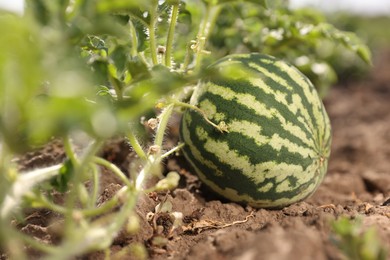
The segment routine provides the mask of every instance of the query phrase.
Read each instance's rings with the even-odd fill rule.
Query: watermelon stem
[[[140,158],[144,161],[148,160],[147,159],[147,157],[142,147],[139,142],[135,136],[132,131],[128,131],[127,138],[130,144],[133,148],[133,149]]]
[[[219,132],[224,133],[224,132],[229,133],[228,128],[225,122],[223,121],[218,124],[218,125],[214,123],[209,119],[204,111],[198,107],[197,106],[182,102],[174,100],[172,102],[177,106],[179,106],[191,109],[197,112],[202,115],[202,116],[206,122],[218,130]]]
[[[206,11],[203,19],[201,22],[195,45],[194,43],[191,48],[195,51],[196,56],[195,61],[195,70],[197,71],[201,68],[203,55],[206,53],[205,48],[208,38],[212,29],[221,10],[221,5],[209,4],[208,4],[206,8]]]
[[[156,26],[158,19],[157,20],[158,8],[158,1],[155,1],[154,4],[149,11],[150,18],[150,22],[148,25],[149,39],[150,49],[153,65],[157,65],[158,63],[157,52],[157,48],[155,30]]]
[[[168,32],[167,40],[166,44],[165,63],[165,65],[169,68],[171,67],[172,63],[172,53],[171,55],[173,45],[175,30],[176,25],[178,17],[179,9],[179,3],[172,5],[172,7],[170,19],[170,24]]]
[[[185,144],[183,143],[181,143],[179,144],[175,147],[170,150],[162,155],[161,154],[161,159],[163,159],[174,153],[178,151],[183,147],[184,147]]]
[[[125,184],[129,187],[133,186],[132,185],[132,184],[125,174],[114,164],[103,158],[102,158],[95,156],[94,156],[92,160],[93,162],[97,164],[105,167],[110,170]]]
[[[170,116],[171,117],[173,110],[174,104],[169,104],[161,113],[159,116],[159,124],[156,132],[156,136],[154,141],[154,145],[156,145],[160,147],[162,147],[165,131],[167,127]]]

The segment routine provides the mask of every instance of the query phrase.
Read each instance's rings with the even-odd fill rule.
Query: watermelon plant
[[[367,61],[371,60],[368,49],[350,34],[338,30],[322,21],[308,19],[299,12],[288,10],[287,1],[201,0],[77,0],[71,1],[27,0],[23,17],[5,12],[0,13],[0,209],[0,246],[11,258],[25,259],[27,255],[20,248],[27,246],[47,255],[49,259],[69,259],[91,251],[108,249],[117,234],[125,226],[136,229],[137,223],[134,211],[138,196],[145,193],[173,189],[181,178],[175,171],[163,176],[162,163],[168,156],[182,149],[202,180],[218,192],[231,199],[258,207],[281,207],[303,199],[313,192],[325,175],[330,143],[330,126],[326,113],[314,87],[306,77],[286,61],[306,60],[318,72],[318,68],[331,67],[315,52],[303,53],[305,45],[309,51],[324,40],[341,43]],[[17,230],[11,223],[21,223],[25,210],[44,208],[61,217],[64,223],[60,241],[56,245],[41,242]],[[16,162],[19,155],[49,141],[55,137],[62,141],[66,156],[63,162],[22,171]],[[137,156],[134,166],[124,170],[98,155],[104,144],[114,136],[124,136]],[[101,168],[107,168],[122,181],[123,185],[114,195],[102,204],[98,204]],[[165,144],[168,122],[174,113],[185,110],[181,130],[182,142],[170,147]],[[329,84],[330,80],[317,72],[316,82]],[[146,180],[156,176],[160,180],[148,186]],[[62,203],[53,198],[59,193],[64,197]],[[294,50],[297,39],[300,47],[298,54]]]

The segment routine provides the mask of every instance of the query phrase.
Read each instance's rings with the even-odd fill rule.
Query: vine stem
[[[117,193],[118,202],[123,203],[118,213],[109,216],[109,221],[102,222],[100,218],[97,219],[91,223],[82,225],[79,228],[72,230],[72,237],[65,240],[63,242],[57,249],[44,259],[71,259],[87,250],[105,248],[111,244],[114,237],[120,230],[123,227],[136,204],[138,193],[124,185]]]
[[[143,185],[148,173],[149,173],[151,168],[152,168],[151,165],[155,164],[155,160],[154,156],[149,156],[148,160],[146,164],[139,173],[135,181],[135,187],[136,191],[140,191],[143,189]]]
[[[148,26],[150,48],[153,65],[157,65],[158,63],[157,52],[157,48],[155,31],[155,27],[157,22],[158,2],[159,1],[155,1],[154,5],[151,9],[149,13],[150,15],[150,22]]]
[[[91,198],[89,207],[91,208],[95,207],[96,202],[97,202],[100,184],[99,181],[99,173],[97,165],[93,164],[92,167],[92,182],[93,182]]]
[[[129,19],[129,21],[130,33],[132,46],[131,47],[131,56],[136,57],[138,54],[138,39],[137,35],[136,30],[133,23],[131,19]]]
[[[30,172],[24,174],[20,174],[16,180],[12,185],[11,189],[8,193],[9,195],[5,197],[0,209],[0,218],[5,219],[8,217],[21,201],[23,196],[35,185],[57,175],[59,171],[62,166],[62,164],[52,166],[48,167],[34,170]]]
[[[159,116],[159,124],[157,129],[156,136],[154,141],[154,145],[161,147],[163,143],[164,136],[168,123],[170,117],[171,117],[173,110],[174,106],[173,102],[172,104],[170,104],[163,110]]]
[[[15,234],[15,235],[27,244],[32,247],[39,250],[40,251],[48,254],[52,254],[56,252],[56,248],[50,245],[45,244],[40,242],[34,238],[29,236],[22,233],[17,233],[19,234]]]
[[[5,144],[4,142],[0,142],[0,180],[4,180],[3,179],[7,170],[7,165],[9,165],[9,163],[12,157],[11,153],[8,148]],[[5,111],[7,110],[3,110],[1,111]]]
[[[178,144],[176,147],[175,147],[170,150],[162,155],[161,156],[162,159],[167,157],[172,154],[178,151],[183,147],[186,145],[183,143]]]
[[[130,129],[127,134],[127,138],[129,142],[133,149],[140,158],[144,161],[148,160],[147,159],[147,157],[142,147],[139,142],[135,136]]]
[[[100,206],[86,209],[82,209],[74,210],[84,217],[92,217],[100,215],[105,213],[113,208],[118,205],[119,201],[119,199],[118,195],[115,195],[114,197],[109,200],[105,202]],[[36,202],[41,205],[54,212],[61,214],[66,214],[68,210],[66,207],[55,204],[46,198],[45,196],[41,195],[42,196],[35,197]]]
[[[108,73],[108,79],[111,84],[111,85],[114,89],[118,102],[119,101],[123,100],[123,93],[122,88],[119,83],[118,80],[113,77],[109,71]]]
[[[162,158],[161,153],[161,148],[163,144],[164,136],[168,123],[173,111],[174,106],[173,102],[164,108],[164,109],[159,116],[159,123],[157,128],[156,135],[154,141],[154,146],[159,148],[157,152],[149,155],[147,158],[147,162],[143,168],[139,173],[135,181],[135,187],[137,191],[143,190],[143,184],[146,179],[148,175],[152,174],[155,170],[155,169],[159,167]]]
[[[170,20],[170,26],[169,26],[167,39],[165,57],[165,65],[170,68],[172,64],[172,52],[174,37],[176,25],[178,17],[179,9],[179,4],[174,4],[172,7],[171,15]]]
[[[209,119],[204,111],[198,107],[194,105],[189,104],[184,102],[178,101],[174,100],[176,101],[173,101],[175,105],[194,110],[201,114],[205,121],[212,126],[222,133],[227,132],[229,132],[227,126],[223,124],[220,124],[218,125],[213,122]]]
[[[211,31],[221,10],[221,5],[218,5],[208,4],[206,9],[206,13],[204,18],[201,23],[199,32],[198,33],[197,37],[197,41],[194,47],[192,48],[195,48],[196,57],[195,64],[195,70],[198,70],[197,71],[201,68],[201,64],[205,50],[206,43],[209,37]]]
[[[108,161],[100,157],[95,156],[94,158],[93,156],[93,162],[100,165],[105,167],[110,170],[121,179],[121,180],[126,186],[131,187],[132,185],[132,184],[122,171],[115,165]]]
[[[81,182],[83,175],[86,171],[86,167],[89,167],[90,163],[95,155],[104,143],[102,140],[96,140],[87,148],[85,152],[81,158],[80,163],[73,168],[74,172],[72,182],[74,186],[78,185]],[[76,203],[78,194],[77,189],[72,189],[70,192],[66,202],[66,208],[69,210],[64,214],[65,220],[65,230],[66,232],[65,236],[68,240],[72,237],[72,233],[74,230],[75,225],[73,215],[75,207]]]
[[[186,52],[183,64],[181,68],[181,69],[183,72],[187,72],[188,70],[189,65],[190,65],[192,55],[191,55],[193,51],[192,47],[192,43],[190,43],[192,42],[188,43],[186,48]]]
[[[79,165],[79,162],[72,146],[70,139],[70,137],[68,135],[63,138],[64,149],[67,156],[74,166]]]

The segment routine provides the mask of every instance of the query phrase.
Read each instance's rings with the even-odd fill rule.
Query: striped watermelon
[[[191,164],[202,181],[213,190],[228,199],[260,208],[280,208],[304,199],[313,193],[324,178],[330,153],[331,131],[329,119],[322,103],[312,83],[294,67],[271,56],[253,53],[242,55],[229,55],[210,66],[211,76],[201,82],[194,92],[190,102],[201,109],[210,120],[220,126],[225,125],[227,132],[220,131],[205,120],[201,113],[190,109],[184,112],[180,129],[180,138],[185,144],[183,151],[186,158]]]

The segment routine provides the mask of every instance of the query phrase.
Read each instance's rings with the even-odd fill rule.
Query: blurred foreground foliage
[[[295,65],[311,78],[321,95],[325,95],[329,86],[335,83],[340,62],[333,60],[341,54],[370,63],[370,51],[353,33],[343,32],[326,22],[323,15],[312,10],[289,10],[286,1],[180,1],[174,40],[174,51],[170,50],[170,57],[166,58],[165,54],[169,32],[171,8],[175,1],[144,1],[111,1],[97,0],[62,1],[38,0],[26,2],[26,12],[23,18],[6,13],[1,14],[0,69],[0,101],[1,107],[0,128],[3,140],[10,149],[23,150],[26,144],[37,142],[42,143],[52,136],[61,136],[79,128],[94,137],[105,138],[128,130],[128,123],[150,109],[165,95],[186,85],[194,85],[202,70],[210,63],[221,57],[231,53],[260,52],[286,59]],[[205,56],[203,63],[194,65],[197,56]],[[203,42],[200,36],[211,39],[205,50]],[[354,65],[348,59],[343,64],[345,69]],[[214,20],[203,18],[214,15]]]
[[[364,218],[351,219],[353,220],[343,217],[334,222],[333,220],[332,227],[334,234],[335,235],[331,237],[333,242],[341,251],[348,259],[361,260],[383,260],[387,259],[387,252],[386,248],[379,239],[378,233],[375,227],[364,228],[362,224]]]

